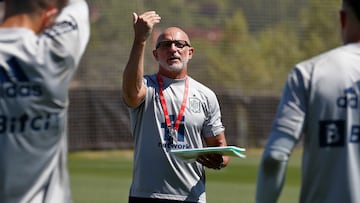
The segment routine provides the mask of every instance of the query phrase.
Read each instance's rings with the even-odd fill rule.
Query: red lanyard
[[[158,73],[157,78],[159,85],[160,90],[159,91],[160,100],[164,113],[166,124],[169,129],[171,129],[171,123],[167,107],[163,92],[163,81],[161,76],[160,73]],[[172,129],[176,131],[178,130],[184,113],[185,111],[188,94],[189,88],[189,84],[188,79],[186,76],[185,85],[184,96],[179,113],[176,121],[173,128]]]

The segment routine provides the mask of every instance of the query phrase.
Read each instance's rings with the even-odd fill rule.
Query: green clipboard
[[[209,147],[201,148],[189,149],[185,149],[171,150],[170,153],[183,160],[188,161],[194,161],[196,160],[198,156],[206,154],[215,153],[216,153],[229,156],[241,158],[246,158],[245,154],[242,153],[246,151],[246,149],[237,147],[235,146],[227,146],[223,147]]]

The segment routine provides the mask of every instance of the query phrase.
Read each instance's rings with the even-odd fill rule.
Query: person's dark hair
[[[42,9],[45,9],[49,7],[53,7],[58,8],[59,12],[64,8],[68,1],[69,0],[8,0],[6,1],[5,12],[5,17],[21,14],[32,14],[37,12]]]
[[[342,1],[348,5],[348,6],[352,8],[358,20],[360,20],[360,1],[358,0],[344,0]]]

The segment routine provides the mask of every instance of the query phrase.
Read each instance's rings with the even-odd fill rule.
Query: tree
[[[83,87],[94,87],[121,88],[121,71],[125,66],[133,38],[132,19],[132,12],[136,11],[138,4],[135,2],[130,1],[106,0],[88,0],[91,10],[91,37],[89,45],[83,58],[77,75],[76,76],[76,85]]]
[[[121,73],[127,61],[133,38],[131,12],[141,13],[146,10],[156,10],[162,17],[162,21],[156,28],[162,29],[169,26],[178,26],[186,30],[200,30],[204,31],[213,30],[220,31],[224,36],[211,42],[203,36],[192,38],[192,43],[196,49],[195,57],[191,61],[193,67],[198,67],[188,71],[201,81],[216,86],[236,89],[246,94],[252,94],[262,92],[277,94],[281,89],[288,72],[296,62],[338,45],[339,41],[337,17],[338,2],[330,1],[324,4],[322,0],[261,0],[257,1],[237,0],[227,0],[223,1],[211,0],[168,0],[165,5],[163,0],[133,1],[103,0],[89,0],[92,10],[92,32],[90,43],[82,62],[77,78],[80,86],[119,88],[121,83]],[[149,49],[153,49],[153,43],[148,43],[145,59],[147,67],[145,67],[146,73],[153,72],[157,67]]]
[[[310,0],[308,6],[302,10],[299,16],[299,36],[302,40],[300,44],[301,49],[306,53],[306,57],[309,57],[315,55],[339,45],[340,44],[339,17],[338,18],[339,2],[337,1],[328,1],[325,5],[322,0]]]
[[[209,64],[209,74],[211,79],[226,88],[235,88],[244,94],[257,94],[261,93],[272,94],[278,94],[282,88],[284,82],[290,69],[298,62],[326,50],[333,48],[339,44],[338,39],[337,24],[335,18],[338,5],[336,2],[325,4],[320,0],[312,0],[299,12],[299,17],[292,20],[284,18],[280,21],[269,24],[256,31],[250,31],[246,17],[240,9],[230,18],[225,20],[224,29],[224,36],[218,45],[208,45],[207,52]]]
[[[292,62],[302,56],[301,50],[299,50],[296,33],[285,23],[267,28],[256,34],[249,33],[246,20],[240,9],[233,17],[225,21],[224,32],[224,37],[217,49],[208,49],[208,56],[210,63],[210,67],[209,71],[212,78],[220,83],[227,88],[235,87],[243,93],[250,94],[254,92],[259,93],[259,90],[266,92],[270,92],[281,89],[284,78]]]

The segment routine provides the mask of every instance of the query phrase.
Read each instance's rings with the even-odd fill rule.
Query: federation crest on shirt
[[[194,113],[200,113],[201,111],[201,103],[199,99],[194,97],[193,97],[189,99],[189,104],[190,110]]]

